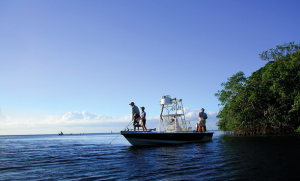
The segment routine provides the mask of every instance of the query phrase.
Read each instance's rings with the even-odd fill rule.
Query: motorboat
[[[161,110],[159,123],[158,130],[154,129],[148,129],[148,131],[134,131],[131,129],[124,129],[126,130],[119,133],[124,136],[132,146],[161,145],[178,144],[189,143],[202,142],[207,141],[211,141],[213,136],[214,132],[197,132],[197,129],[193,131],[190,125],[190,121],[185,120],[184,108],[182,103],[182,99],[170,98],[172,97],[168,95],[164,95],[160,100]]]

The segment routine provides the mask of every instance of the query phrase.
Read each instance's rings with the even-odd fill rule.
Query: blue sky
[[[248,76],[253,72],[265,65],[266,61],[260,60],[258,54],[265,50],[290,41],[300,42],[300,1],[253,0],[249,1],[201,1],[145,1],[46,1],[2,1],[0,6],[0,134],[54,134],[60,131],[78,133],[82,132],[89,133],[119,131],[127,125],[130,120],[131,107],[127,104],[133,101],[139,106],[145,106],[148,117],[148,127],[157,127],[160,110],[159,99],[164,95],[181,98],[192,123],[196,122],[196,114],[203,106],[209,114],[208,124],[215,130],[216,115],[220,108],[215,93],[223,87],[219,85],[240,70]]]

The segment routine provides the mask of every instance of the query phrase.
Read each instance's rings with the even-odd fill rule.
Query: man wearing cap
[[[140,112],[138,107],[136,106],[135,106],[134,102],[132,102],[128,105],[131,105],[132,109],[132,119],[134,122],[133,121],[134,132],[136,129],[136,125],[138,124],[140,116]],[[139,131],[139,126],[138,129]]]
[[[206,119],[208,118],[206,113],[204,113],[204,108],[202,108],[201,111],[198,116],[199,120],[199,128],[198,132],[203,132],[201,131],[206,132]]]
[[[146,124],[146,112],[144,111],[145,109],[145,107],[140,107],[141,109],[141,118],[140,116],[141,121],[141,125],[143,129],[143,131],[147,131]]]

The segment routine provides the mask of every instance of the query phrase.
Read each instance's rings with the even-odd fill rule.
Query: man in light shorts
[[[208,118],[206,113],[204,113],[204,108],[202,108],[201,111],[198,116],[199,120],[198,124],[199,126],[198,132],[206,132],[206,119]]]

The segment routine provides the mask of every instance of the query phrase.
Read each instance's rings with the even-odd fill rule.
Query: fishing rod
[[[207,123],[211,129],[212,130],[213,130],[211,126]]]
[[[115,139],[121,135],[122,134],[118,134],[110,143],[106,145],[104,149],[112,143]],[[132,120],[122,131],[123,131],[127,130],[125,129],[128,128],[128,126],[134,121]]]

